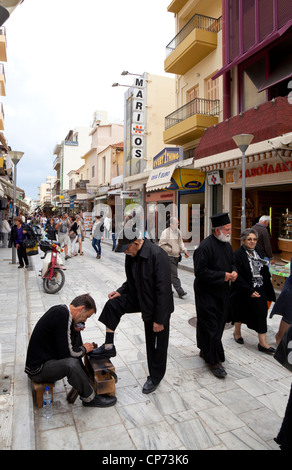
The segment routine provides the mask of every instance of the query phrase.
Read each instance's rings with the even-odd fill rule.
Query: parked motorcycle
[[[45,292],[50,294],[54,294],[58,292],[63,286],[65,282],[65,276],[64,271],[66,268],[63,263],[60,253],[63,251],[60,247],[59,243],[55,241],[41,240],[39,245],[40,249],[46,254],[40,259],[44,259],[43,266],[41,272],[41,276],[43,280],[43,285]]]

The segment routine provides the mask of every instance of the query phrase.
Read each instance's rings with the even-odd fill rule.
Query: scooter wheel
[[[50,294],[54,294],[61,290],[65,282],[65,276],[64,271],[59,269],[55,269],[53,273],[53,277],[49,280],[48,278],[43,279],[43,286],[46,293]]]

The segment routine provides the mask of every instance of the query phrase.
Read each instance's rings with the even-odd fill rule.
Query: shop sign
[[[290,171],[292,170],[292,161],[287,161],[289,162],[273,164],[265,163],[254,168],[248,169],[246,169],[245,176],[246,178],[272,174]],[[242,176],[242,170],[239,170],[239,177],[241,180]]]
[[[212,186],[222,184],[221,177],[220,179],[220,174],[219,170],[215,171],[209,172],[207,174],[208,185]]]
[[[237,170],[227,170],[225,173],[225,183],[228,184],[236,184],[237,182],[238,173]]]
[[[123,199],[138,199],[140,196],[140,191],[136,191],[135,190],[131,191],[121,191],[120,196]]]
[[[183,158],[183,149],[181,148],[166,148],[159,152],[153,159],[153,169],[158,168],[165,166],[181,161]]]
[[[145,96],[145,82],[144,78],[140,77],[135,79],[133,91],[132,119],[131,134],[131,146],[132,150],[131,154],[133,159],[144,159],[144,135],[145,131],[144,126]]]
[[[205,176],[206,176],[205,172],[199,170],[193,169],[180,168],[175,170],[173,174],[171,180],[171,184],[165,190],[189,190],[201,192],[204,190]]]

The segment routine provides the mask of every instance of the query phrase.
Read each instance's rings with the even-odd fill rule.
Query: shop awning
[[[163,167],[152,170],[152,171],[149,176],[146,186],[146,191],[152,191],[162,189],[166,189],[170,186],[172,182],[171,183],[172,176],[176,168],[177,164],[174,164],[167,167]]]
[[[0,177],[0,182],[4,190],[4,194],[6,197],[6,195],[13,199],[14,186],[13,183],[12,183],[4,178]],[[16,187],[16,199],[19,199],[20,196],[24,197],[24,190],[20,189],[21,188]]]

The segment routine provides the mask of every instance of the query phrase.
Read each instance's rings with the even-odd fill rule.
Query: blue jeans
[[[92,246],[96,252],[97,254],[101,255],[101,239],[99,239],[93,238],[92,241]]]

